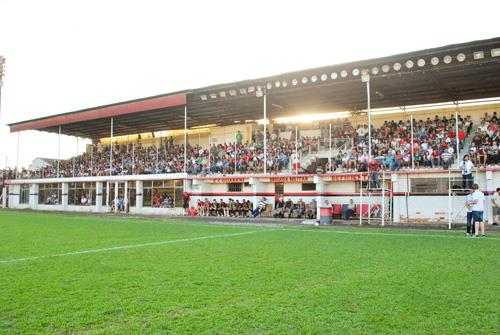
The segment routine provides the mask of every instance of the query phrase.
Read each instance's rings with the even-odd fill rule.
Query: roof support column
[[[263,104],[264,124],[264,128],[263,126],[264,132],[264,138],[263,142],[264,148],[264,166],[263,171],[265,175],[267,172],[267,105],[266,100],[267,102],[267,96],[266,91],[264,91],[263,100]]]
[[[185,105],[184,112],[184,163],[183,168],[185,174],[187,170],[187,105]]]
[[[57,167],[57,178],[61,177],[60,176],[60,158],[61,140],[61,125],[59,125],[58,138],[58,150]]]
[[[109,174],[111,177],[112,173],[112,169],[113,155],[113,141],[114,123],[114,119],[115,118],[111,117],[110,137],[110,153],[109,170]]]
[[[17,135],[17,146],[16,163],[16,168],[15,175],[16,179],[18,179],[19,167],[19,156],[20,138],[20,132],[18,132]]]
[[[456,138],[456,148],[457,158],[457,162],[459,162],[460,158],[460,146],[459,137],[458,116],[458,111],[459,107],[458,102],[459,101],[455,102],[456,106],[455,114]]]

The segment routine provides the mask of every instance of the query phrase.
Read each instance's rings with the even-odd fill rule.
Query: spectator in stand
[[[380,168],[379,164],[377,163],[373,157],[372,157],[369,164],[368,165],[368,170],[370,177],[370,188],[374,189],[379,188],[378,176],[378,172]]]

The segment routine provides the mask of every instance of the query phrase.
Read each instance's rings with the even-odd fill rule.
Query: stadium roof
[[[34,130],[58,132],[60,126],[63,134],[89,138],[109,137],[110,117],[114,117],[114,135],[123,135],[163,130],[183,129],[184,125],[184,106],[187,105],[188,127],[210,124],[228,125],[262,118],[262,99],[255,94],[259,87],[267,93],[268,118],[313,112],[358,111],[366,108],[367,100],[365,84],[361,80],[361,74],[365,71],[370,74],[371,95],[371,108],[381,108],[498,97],[500,92],[500,37],[487,40],[482,40],[401,54],[281,74],[274,76],[212,86],[91,108],[63,114],[10,124],[11,131]]]

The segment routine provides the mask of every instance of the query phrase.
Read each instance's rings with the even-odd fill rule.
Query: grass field
[[[500,236],[491,235],[485,238],[469,239],[458,233],[361,229],[276,228],[204,224],[177,221],[0,211],[0,333],[13,334],[57,333],[62,334],[129,334],[152,333],[179,334],[364,334],[498,334],[499,324]]]

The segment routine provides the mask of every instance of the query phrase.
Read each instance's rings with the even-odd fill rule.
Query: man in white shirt
[[[491,197],[492,207],[493,221],[492,225],[497,225],[500,221],[500,188],[497,188],[496,190]]]
[[[485,236],[484,224],[483,220],[484,206],[485,198],[484,193],[479,190],[478,184],[473,184],[472,187],[473,191],[472,196],[472,215],[475,226],[475,237],[479,237],[479,231],[481,231],[481,236]]]
[[[462,181],[462,185],[464,189],[470,189],[472,185],[473,182],[472,169],[475,165],[469,160],[469,156],[470,155],[466,154],[463,159],[459,166],[462,172],[462,176],[463,180]]]

